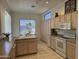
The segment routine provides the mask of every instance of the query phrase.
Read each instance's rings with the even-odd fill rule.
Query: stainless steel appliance
[[[55,37],[56,41],[56,52],[62,56],[62,57],[66,58],[66,39],[59,37]]]

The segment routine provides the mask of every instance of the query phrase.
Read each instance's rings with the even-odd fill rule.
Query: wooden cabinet
[[[75,12],[72,13],[72,17],[71,22],[72,20],[71,24],[72,23],[71,27],[72,25],[72,29],[77,29],[78,19],[78,12],[77,11]]]
[[[54,20],[54,28],[60,28],[60,17],[56,17]]]
[[[67,58],[70,59],[76,59],[76,44],[69,42],[67,42]]]
[[[17,40],[16,43],[16,56],[23,55],[28,53],[28,42],[25,40]]]
[[[67,23],[71,23],[71,13],[67,13],[69,14],[65,14],[65,20]]]
[[[60,15],[60,16],[53,19],[51,22],[51,28],[54,28],[52,27],[56,28],[63,29],[61,28],[68,29],[77,29],[77,27],[78,21],[77,23],[78,19],[78,12],[76,11],[74,12],[63,15]],[[52,24],[53,24],[53,20],[54,20],[54,27]]]
[[[61,15],[60,18],[60,24],[65,23],[66,22],[65,15]]]
[[[28,50],[29,54],[32,53],[36,53],[37,51],[37,41],[33,39],[27,41],[28,43]]]
[[[30,39],[27,38],[25,39],[19,39],[21,40],[17,39],[16,42],[16,56],[24,55],[27,54],[36,53],[37,51],[37,39],[32,39],[28,38]]]

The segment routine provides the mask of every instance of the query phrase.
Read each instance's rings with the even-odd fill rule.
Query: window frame
[[[45,21],[47,21],[51,19],[52,17],[52,12],[49,10],[45,12],[44,11],[43,16]],[[51,18],[47,19],[45,19],[45,16],[49,14],[50,12],[51,14]]]
[[[28,18],[21,18],[19,19],[19,34],[21,35],[20,31],[21,32],[21,29],[20,29],[20,20],[24,19],[23,20],[32,20],[35,21],[35,34],[33,34],[34,35],[36,34],[36,20],[35,19],[31,19],[29,18],[29,19]],[[31,34],[32,35],[32,34]]]

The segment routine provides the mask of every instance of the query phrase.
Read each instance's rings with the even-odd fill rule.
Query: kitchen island
[[[30,35],[32,36],[24,36],[26,37],[22,36],[21,36],[15,39],[16,47],[16,56],[28,55],[29,54],[37,53],[37,37],[34,35]]]
[[[13,38],[12,41],[8,41],[3,39],[0,39],[0,59],[15,59],[17,57],[15,56],[26,55],[36,53],[37,53],[37,37],[35,36],[25,36],[27,37],[19,36],[21,37]]]

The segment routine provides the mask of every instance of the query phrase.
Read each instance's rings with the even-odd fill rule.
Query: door
[[[45,24],[46,30],[45,28],[46,32],[46,37],[45,35],[47,42],[47,44],[50,48],[50,35],[51,37],[50,32],[50,28],[51,30],[50,25],[50,20],[49,20],[47,21],[46,22],[46,26]]]

